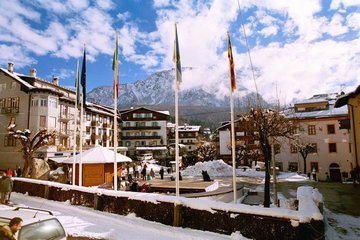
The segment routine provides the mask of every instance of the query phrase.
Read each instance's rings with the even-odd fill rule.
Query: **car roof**
[[[0,209],[0,222],[5,223],[9,222],[12,218],[16,217],[20,217],[23,221],[23,225],[25,225],[44,220],[55,218],[52,213],[52,212],[47,210],[41,209],[32,208],[24,207],[3,207],[1,208]]]

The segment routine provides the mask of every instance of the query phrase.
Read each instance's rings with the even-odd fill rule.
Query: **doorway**
[[[332,163],[331,165],[330,163],[329,169],[330,177],[331,181],[336,182],[342,182],[341,176],[340,167],[338,164],[334,163]]]

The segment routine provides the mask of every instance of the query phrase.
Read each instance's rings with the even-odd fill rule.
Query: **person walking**
[[[162,166],[159,172],[159,173],[161,177],[162,180],[164,177],[164,169]]]
[[[9,225],[5,225],[1,227],[0,232],[0,239],[3,240],[16,240],[16,232],[20,230],[21,229],[23,220],[22,219],[18,217],[15,217],[10,220]]]
[[[7,176],[6,173],[4,173],[1,179],[0,184],[1,202],[3,204],[8,204],[10,200],[10,196],[13,186],[13,182],[11,178],[12,177]]]

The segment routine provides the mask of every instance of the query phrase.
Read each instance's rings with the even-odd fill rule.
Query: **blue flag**
[[[86,51],[84,46],[84,48],[83,59],[81,75],[82,95],[83,93],[83,101],[82,105],[84,109],[86,106]]]

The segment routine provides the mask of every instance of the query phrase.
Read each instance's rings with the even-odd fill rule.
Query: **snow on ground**
[[[211,178],[218,177],[232,177],[233,173],[233,168],[222,160],[212,160],[214,161],[200,162],[196,163],[194,166],[190,166],[185,169],[181,171],[182,176],[189,176],[198,177],[202,176],[202,171],[207,171]],[[253,177],[264,178],[265,174],[264,171],[257,171],[251,168],[245,167],[244,168],[240,167],[241,168],[236,169],[236,177]],[[308,181],[309,179],[304,175],[300,175],[296,173],[292,172],[286,173],[281,171],[277,176],[278,180],[279,179],[290,181]]]
[[[12,193],[11,200],[16,204],[39,208],[47,209],[53,211],[62,223],[69,234],[76,236],[85,236],[90,238],[105,239],[142,239],[146,240],[171,239],[225,239],[238,240],[247,239],[239,233],[233,233],[232,236],[190,229],[178,228],[164,225],[159,223],[147,221],[137,217],[133,214],[125,216],[102,212],[79,206],[72,206],[68,202],[62,203],[29,196],[17,193]],[[324,213],[328,218],[326,222],[326,239],[359,239],[360,235],[360,218],[341,214],[335,214],[326,209]],[[218,177],[232,177],[232,167],[228,165],[221,160],[215,160],[207,162],[198,163],[183,170],[181,175],[189,177],[197,177],[202,176],[200,171],[207,170],[211,178]],[[239,178],[242,176],[260,178],[264,178],[264,172],[248,168],[244,171],[243,169],[236,169],[236,174]],[[285,173],[281,172],[276,176],[283,181],[309,181],[308,177],[292,173]],[[293,207],[290,202],[280,193],[279,198],[282,203],[284,214]],[[131,193],[118,191],[119,194]],[[218,203],[220,205],[225,203]]]
[[[117,240],[127,240],[140,239],[147,240],[170,239],[177,239],[218,240],[226,239],[233,240],[240,240],[247,239],[239,233],[234,233],[230,236],[226,235],[184,228],[180,228],[169,226],[154,222],[144,220],[132,214],[125,216],[97,211],[89,208],[78,206],[73,206],[66,202],[58,202],[35,197],[31,197],[23,194],[16,193],[12,193],[11,199],[15,204],[22,203],[20,205],[51,210],[63,225],[69,235],[76,236],[84,236],[90,238]]]

